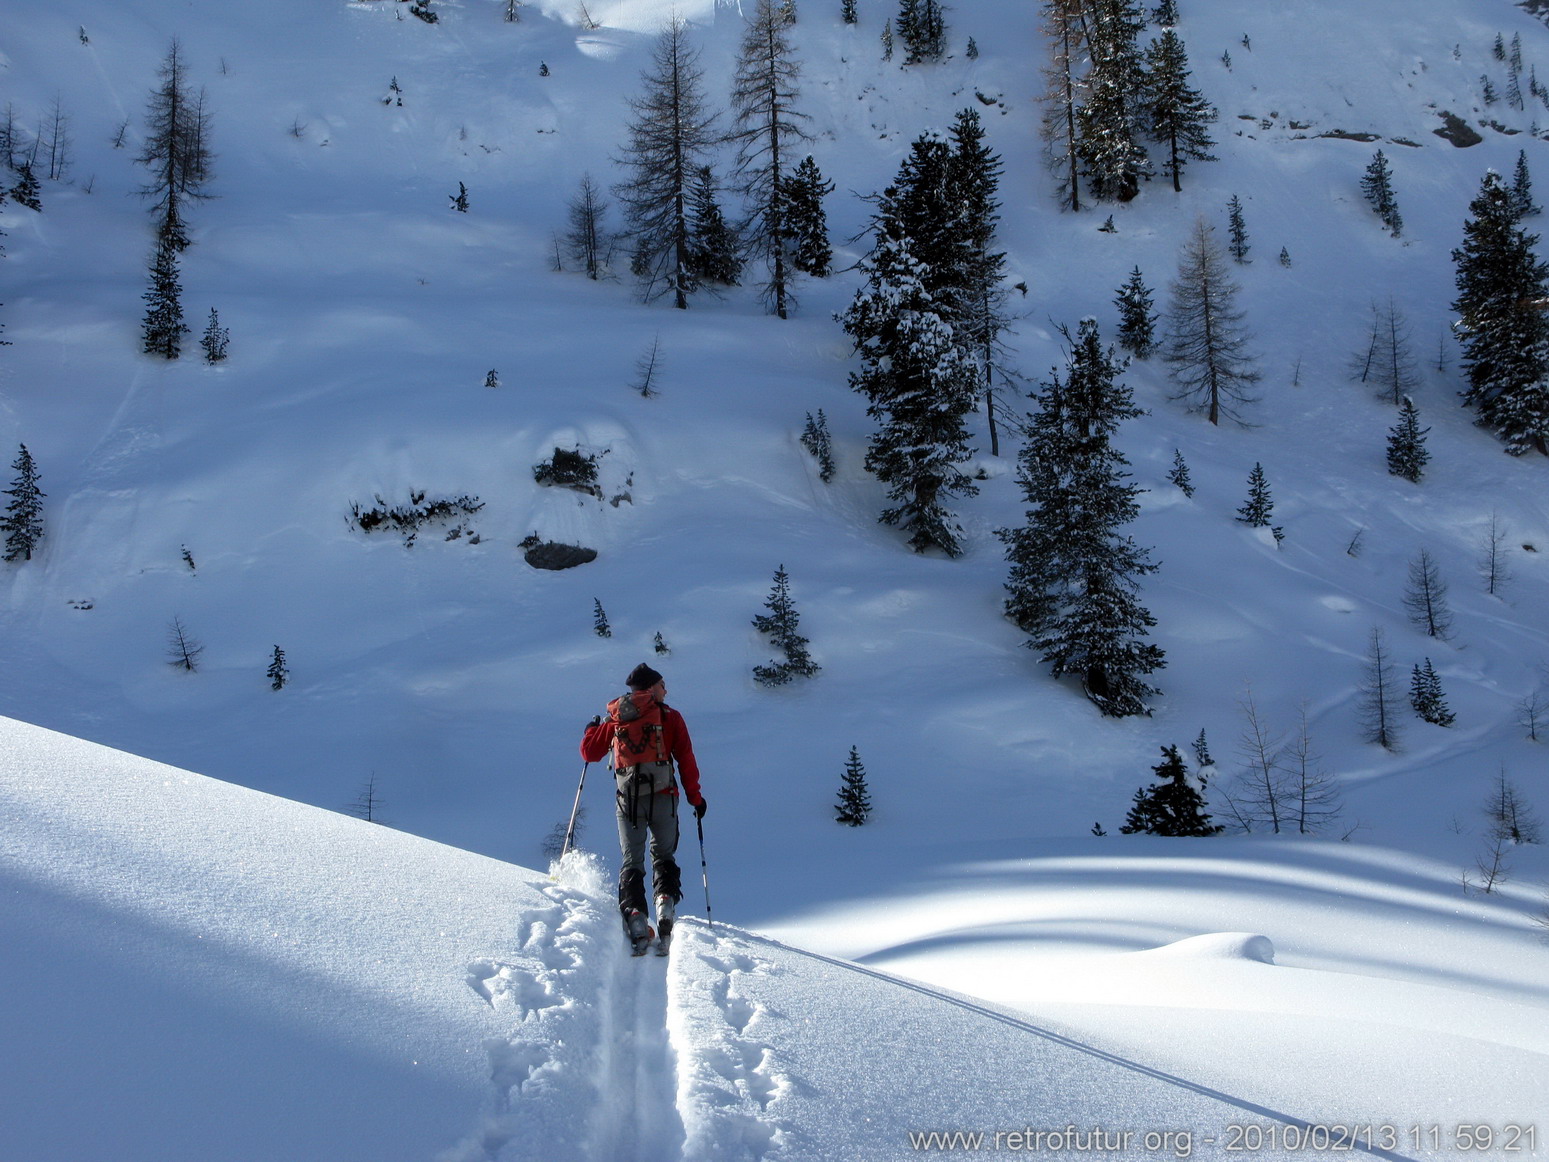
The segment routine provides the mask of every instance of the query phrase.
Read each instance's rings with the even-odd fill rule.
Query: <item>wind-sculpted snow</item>
[[[679,1101],[687,1137],[683,1157],[691,1162],[750,1162],[899,1159],[912,1156],[936,1135],[966,1135],[985,1149],[1138,1157],[1229,1157],[1234,1126],[1249,1123],[1295,1134],[1306,1127],[1295,1111],[1274,1109],[1104,1051],[1002,1010],[832,958],[806,952],[736,928],[691,921],[681,926],[674,952],[670,1020],[679,1066]],[[1265,950],[1251,937],[1236,941],[1243,955],[1256,958]],[[1295,1152],[1269,1147],[1254,1155],[1268,1160],[1295,1156]],[[1043,1134],[1038,1150],[1029,1134]]]

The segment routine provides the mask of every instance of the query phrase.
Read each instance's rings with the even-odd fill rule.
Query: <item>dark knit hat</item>
[[[647,690],[658,683],[663,681],[663,676],[658,672],[645,663],[641,663],[632,670],[626,679],[626,685],[633,690]]]

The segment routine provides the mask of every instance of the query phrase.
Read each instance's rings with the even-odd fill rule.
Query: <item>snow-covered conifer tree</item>
[[[713,171],[709,165],[699,167],[689,194],[691,233],[688,262],[691,273],[698,280],[726,286],[736,286],[742,269],[738,237],[725,219],[718,200]]]
[[[1238,510],[1237,520],[1251,527],[1270,527],[1273,503],[1262,464],[1256,462],[1248,480],[1249,490],[1247,500]]]
[[[1234,260],[1240,264],[1245,264],[1247,260],[1246,256],[1250,249],[1240,198],[1234,193],[1228,203],[1229,243],[1228,248]]]
[[[907,49],[904,63],[908,65],[940,60],[946,52],[946,29],[941,0],[900,0],[899,10],[894,22],[898,37]]]
[[[1149,173],[1149,159],[1141,139],[1147,117],[1145,62],[1137,40],[1145,21],[1135,0],[1087,0],[1084,23],[1091,64],[1085,79],[1086,96],[1076,112],[1076,150],[1094,196],[1102,201],[1128,202],[1138,195],[1141,178]]]
[[[0,493],[12,497],[0,519],[0,533],[4,533],[4,560],[13,562],[19,559],[31,560],[35,547],[44,534],[44,524],[41,500],[45,495],[37,486],[40,478],[33,456],[23,443],[12,467],[18,474],[10,487]]]
[[[1146,287],[1141,270],[1136,266],[1113,300],[1119,311],[1119,325],[1117,331],[1117,345],[1144,361],[1156,348],[1155,331],[1157,320],[1152,304],[1152,292]]]
[[[915,551],[939,550],[953,557],[961,552],[958,526],[943,502],[952,495],[974,495],[978,489],[960,466],[970,455],[965,419],[972,407],[979,379],[977,369],[950,324],[951,304],[929,290],[930,269],[917,258],[894,213],[891,199],[885,195],[882,216],[876,224],[874,249],[859,265],[865,280],[840,320],[855,344],[862,368],[850,374],[850,385],[869,400],[868,414],[880,423],[868,445],[865,466],[885,484],[894,505],[881,513],[881,522],[904,528]]]
[[[796,167],[784,186],[787,200],[786,227],[792,267],[799,272],[819,278],[827,277],[830,273],[833,251],[829,240],[826,213],[823,200],[834,188],[834,184],[824,178],[813,157],[808,155]]]
[[[753,667],[754,680],[764,686],[784,685],[797,677],[813,677],[822,668],[810,658],[808,639],[799,633],[799,616],[790,593],[788,576],[782,564],[776,571],[771,592],[765,604],[770,613],[755,616],[752,623],[756,629],[770,638],[773,645],[784,654],[784,659]]]
[[[1391,169],[1383,152],[1379,148],[1368,166],[1360,184],[1363,195],[1393,237],[1399,237],[1402,231],[1403,222],[1392,186]]]
[[[1400,420],[1389,432],[1387,451],[1388,473],[1416,483],[1420,482],[1430,455],[1425,446],[1425,437],[1430,429],[1420,427],[1418,411],[1410,397],[1404,396]]]
[[[1184,43],[1169,27],[1147,50],[1145,64],[1146,71],[1145,108],[1150,136],[1168,150],[1162,171],[1171,178],[1175,192],[1181,192],[1181,174],[1187,162],[1216,160],[1210,151],[1215,144],[1206,127],[1217,120],[1217,111],[1189,82],[1190,75]]]
[[[1533,450],[1549,455],[1549,324],[1540,306],[1549,296],[1549,270],[1534,252],[1538,237],[1523,230],[1517,203],[1497,173],[1487,172],[1464,225],[1464,244],[1453,251],[1458,295],[1451,306],[1460,316],[1454,326],[1464,350],[1463,360],[1469,383],[1463,402],[1478,412],[1480,424],[1494,430],[1513,456]]]
[[[856,747],[852,746],[844,768],[836,808],[836,820],[851,827],[863,825],[868,819],[872,809],[864,766],[861,760]]]
[[[1412,671],[1410,694],[1411,705],[1417,715],[1426,722],[1445,727],[1451,727],[1455,722],[1455,715],[1447,705],[1440,678],[1428,656],[1423,665],[1415,664]]]
[[[1043,386],[1038,411],[1029,418],[1029,438],[1019,459],[1018,481],[1028,506],[1025,525],[999,531],[1010,567],[1006,615],[1030,636],[1026,644],[1051,666],[1055,678],[1070,672],[1081,677],[1086,694],[1104,714],[1116,717],[1149,713],[1149,698],[1161,693],[1143,678],[1166,664],[1162,648],[1145,640],[1156,619],[1138,601],[1138,578],[1156,570],[1147,553],[1119,530],[1137,516],[1139,487],[1130,482],[1127,461],[1111,440],[1121,422],[1139,415],[1127,387],[1118,381],[1119,366],[1113,348],[1103,349],[1095,320],[1080,323],[1064,380],[1057,374]]]
[[[1223,828],[1212,821],[1206,807],[1203,795],[1190,781],[1187,766],[1175,745],[1162,746],[1163,761],[1152,768],[1156,782],[1138,789],[1121,831],[1125,834],[1141,833],[1175,837],[1206,837],[1220,834]]]

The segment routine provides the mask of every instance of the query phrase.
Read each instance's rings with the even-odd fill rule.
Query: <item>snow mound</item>
[[[1248,960],[1271,965],[1275,963],[1275,948],[1273,942],[1265,935],[1237,932],[1208,933],[1173,942],[1139,955],[1190,958],[1204,960]]]

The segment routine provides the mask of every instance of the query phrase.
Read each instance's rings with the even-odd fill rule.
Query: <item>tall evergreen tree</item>
[[[788,37],[789,24],[775,0],[755,0],[754,12],[746,28],[739,53],[731,98],[736,120],[726,139],[737,147],[735,174],[748,216],[739,231],[750,254],[764,261],[770,275],[763,292],[775,315],[788,318],[792,269],[787,251],[789,230],[786,220],[789,204],[786,190],[788,161],[796,141],[809,138],[802,124],[808,117],[795,109],[800,66]]]
[[[1141,270],[1136,265],[1125,284],[1119,290],[1113,302],[1119,309],[1118,345],[1138,359],[1147,359],[1156,347],[1155,330],[1157,318],[1152,305],[1152,292],[1146,287]]]
[[[708,110],[703,93],[698,51],[690,45],[686,23],[675,15],[657,39],[650,68],[642,75],[643,93],[629,102],[628,140],[618,161],[630,175],[614,189],[625,211],[633,241],[632,270],[641,281],[647,301],[671,292],[674,307],[686,310],[689,296],[699,287],[691,262],[692,231],[689,211],[692,187],[703,158],[718,140],[714,113]]]
[[[965,107],[953,120],[947,175],[948,198],[957,211],[956,227],[961,248],[955,253],[959,264],[953,274],[953,326],[979,367],[992,455],[1000,455],[996,409],[995,372],[1000,365],[1000,336],[1008,326],[1004,252],[995,248],[1000,206],[998,191],[1003,162],[987,145],[979,112]]]
[[[1188,768],[1175,745],[1162,746],[1163,761],[1152,768],[1157,783],[1136,790],[1132,806],[1121,829],[1124,834],[1141,833],[1173,837],[1206,837],[1220,834],[1223,827],[1212,822],[1202,793],[1190,782]]]
[[[1535,450],[1549,455],[1549,323],[1539,305],[1549,296],[1549,269],[1533,252],[1538,238],[1522,229],[1517,204],[1497,173],[1486,172],[1465,224],[1463,245],[1453,251],[1458,295],[1451,308],[1460,315],[1454,326],[1459,335],[1469,384],[1463,403],[1477,410],[1480,424],[1494,430],[1512,456]]]
[[[1135,0],[1084,0],[1086,37],[1091,63],[1086,79],[1086,98],[1076,113],[1077,151],[1094,196],[1102,201],[1128,202],[1138,195],[1140,179],[1149,173],[1149,161],[1142,139],[1146,117],[1146,75],[1143,55],[1137,40],[1145,21]]]
[[[823,200],[834,188],[834,184],[824,178],[813,157],[809,155],[798,164],[786,182],[785,191],[787,206],[785,217],[791,263],[795,270],[813,277],[824,278],[830,274],[833,251],[829,241],[826,213]]]
[[[1029,507],[1023,528],[998,530],[1011,566],[1005,613],[1030,636],[1027,644],[1052,666],[1052,675],[1079,674],[1086,693],[1104,714],[1117,717],[1149,713],[1149,698],[1161,693],[1143,678],[1166,664],[1161,648],[1144,640],[1155,619],[1138,601],[1138,578],[1155,571],[1148,554],[1119,529],[1137,517],[1139,488],[1129,481],[1128,462],[1111,440],[1121,422],[1142,414],[1118,377],[1120,366],[1112,348],[1103,349],[1095,320],[1080,323],[1064,380],[1056,373],[1039,394],[1039,410],[1029,418],[1029,438],[1019,459],[1018,482]]]
[[[853,827],[863,825],[868,819],[872,809],[866,778],[866,772],[856,747],[852,746],[844,768],[836,809],[837,822]]]
[[[789,578],[782,564],[776,571],[771,592],[764,605],[770,613],[755,616],[752,623],[756,629],[770,638],[773,645],[784,654],[784,659],[757,666],[753,670],[755,681],[764,686],[784,685],[796,677],[813,677],[822,668],[810,658],[808,639],[798,632],[800,619],[789,590]]]
[[[1146,114],[1150,136],[1168,149],[1162,172],[1171,178],[1175,192],[1181,192],[1181,174],[1187,162],[1216,160],[1210,151],[1215,144],[1206,127],[1217,120],[1217,110],[1189,83],[1190,75],[1185,48],[1181,39],[1169,27],[1158,39],[1151,42],[1146,54]]]
[[[699,167],[690,194],[691,235],[688,264],[692,274],[697,280],[736,287],[742,268],[737,235],[726,221],[717,198],[717,192],[712,169],[707,165]]]
[[[178,248],[174,240],[162,236],[158,241],[150,273],[150,286],[142,297],[148,306],[142,321],[142,350],[145,354],[156,355],[169,360],[176,359],[181,355],[182,337],[190,331],[185,324],[181,300]]]
[[[1363,195],[1393,237],[1400,237],[1403,223],[1392,187],[1391,170],[1383,152],[1379,148],[1368,166],[1360,184]]]
[[[1200,218],[1181,251],[1177,278],[1172,282],[1164,352],[1177,393],[1174,397],[1206,412],[1209,422],[1218,425],[1222,416],[1238,420],[1236,407],[1257,401],[1250,389],[1261,378],[1248,351],[1249,335],[1243,327],[1243,313],[1235,306],[1239,287],[1230,277],[1223,252],[1213,236],[1213,228]]]
[[[941,0],[900,0],[899,12],[894,22],[899,40],[903,42],[907,51],[904,63],[908,65],[940,60],[946,52],[946,28]]]
[[[0,532],[5,534],[4,560],[13,562],[19,559],[31,560],[34,548],[45,533],[41,500],[46,495],[37,487],[40,477],[33,456],[23,443],[12,467],[18,474],[11,487],[0,493],[12,497],[0,519]]]
[[[880,515],[882,523],[904,527],[916,552],[938,549],[951,557],[960,554],[959,529],[943,501],[954,495],[974,495],[978,489],[959,466],[971,455],[964,418],[973,406],[978,380],[977,370],[948,321],[951,306],[928,288],[929,268],[918,259],[892,213],[885,209],[875,228],[875,248],[860,264],[865,282],[840,318],[861,359],[861,370],[850,373],[850,386],[869,400],[868,414],[880,424],[869,443],[865,466],[884,483],[894,504]]]
[[[1429,459],[1429,453],[1425,446],[1425,436],[1430,429],[1420,427],[1418,411],[1410,397],[1404,396],[1400,420],[1389,432],[1387,451],[1387,463],[1389,473],[1418,484],[1423,477],[1425,466]]]
[[[842,0],[841,7],[841,15],[842,21],[846,24],[855,25],[858,21],[858,16],[856,6],[856,0]]]

